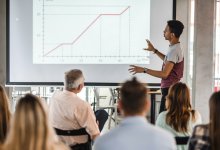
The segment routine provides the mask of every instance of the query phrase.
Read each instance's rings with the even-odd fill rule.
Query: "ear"
[[[150,111],[151,105],[151,101],[147,99],[146,98],[145,107],[145,111],[148,113]]]
[[[175,34],[173,33],[170,34],[172,35],[170,36],[175,37]]]
[[[77,88],[78,92],[79,90],[80,92],[83,87],[83,84],[79,84],[79,86]]]
[[[118,106],[119,110],[123,110],[123,106],[122,101],[120,98],[117,103],[118,103]]]

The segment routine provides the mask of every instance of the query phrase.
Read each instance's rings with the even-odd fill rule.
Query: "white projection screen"
[[[64,73],[71,69],[81,69],[84,73],[86,85],[116,85],[125,81],[133,76],[128,71],[129,65],[133,64],[143,66],[151,69],[160,70],[163,62],[154,54],[143,50],[147,45],[145,39],[149,39],[160,52],[166,53],[169,43],[163,38],[163,32],[168,20],[173,19],[175,12],[175,0],[79,0],[7,0],[7,85],[62,85],[64,78]],[[136,74],[137,78],[144,83],[152,84],[156,84],[160,83],[160,79],[146,74]]]

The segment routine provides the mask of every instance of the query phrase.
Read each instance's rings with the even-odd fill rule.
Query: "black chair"
[[[176,144],[179,145],[186,145],[188,143],[189,137],[190,136],[185,136],[181,137],[175,137]]]
[[[56,128],[54,128],[57,135],[62,136],[75,136],[84,135],[88,135],[88,140],[89,138],[88,142],[81,144],[77,144],[69,147],[73,150],[92,150],[91,141],[90,135],[89,135],[85,129],[86,128],[82,128],[77,130],[63,130]]]

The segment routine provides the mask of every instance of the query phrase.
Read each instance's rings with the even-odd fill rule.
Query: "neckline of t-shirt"
[[[178,44],[180,44],[180,42],[174,44],[170,45],[172,44],[168,45],[171,47],[174,46]]]

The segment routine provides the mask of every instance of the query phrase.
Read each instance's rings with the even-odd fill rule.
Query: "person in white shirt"
[[[190,92],[188,87],[185,83],[180,82],[173,84],[170,88],[168,94],[166,98],[166,106],[167,110],[163,112],[160,113],[157,119],[156,124],[158,126],[170,132],[175,137],[188,137],[192,135],[193,129],[195,126],[202,123],[201,116],[199,112],[193,109],[192,109],[190,97]],[[176,150],[187,150],[187,145],[178,145]]]
[[[120,99],[118,103],[120,109],[124,117],[121,123],[115,128],[111,130],[107,133],[99,137],[95,140],[94,147],[95,150],[176,150],[176,145],[174,139],[170,133],[160,128],[150,124],[146,119],[146,115],[150,108],[150,102],[147,98],[147,89],[144,84],[139,83],[136,78],[134,78],[125,82],[120,90]]]
[[[81,144],[81,145],[88,142],[89,138],[93,140],[100,134],[100,130],[96,120],[96,118],[99,122],[99,125],[103,126],[108,117],[107,112],[103,110],[101,111],[105,113],[100,113],[101,117],[104,117],[104,121],[100,121],[97,119],[89,103],[83,100],[79,97],[77,95],[82,89],[84,86],[84,79],[82,71],[77,69],[73,69],[65,73],[65,81],[64,86],[65,90],[63,91],[56,91],[52,97],[49,109],[49,115],[52,122],[53,127],[57,129],[63,130],[67,130],[71,131],[72,130],[76,130],[84,128],[89,135],[90,137],[86,136],[88,135],[72,136],[59,136],[61,140],[71,147],[73,150],[77,145]]]

